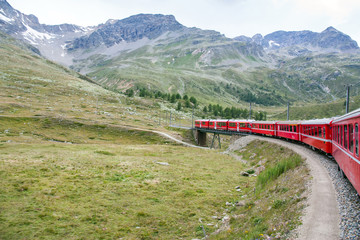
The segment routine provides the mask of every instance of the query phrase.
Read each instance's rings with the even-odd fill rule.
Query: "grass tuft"
[[[256,186],[262,188],[267,184],[275,180],[282,174],[290,170],[295,168],[301,164],[303,160],[302,159],[299,155],[296,155],[289,158],[285,159],[284,159],[279,162],[273,167],[269,168],[264,171],[260,173],[257,179]]]
[[[115,155],[117,154],[106,151],[103,151],[99,150],[100,151],[95,151],[95,153],[96,153],[109,156],[117,156]]]

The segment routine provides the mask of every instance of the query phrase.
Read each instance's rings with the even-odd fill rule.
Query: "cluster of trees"
[[[230,93],[232,95],[237,96],[240,101],[250,102],[263,105],[266,106],[270,106],[284,104],[286,101],[279,95],[273,90],[273,91],[269,90],[266,86],[260,86],[258,89],[262,90],[260,92],[257,90],[258,94],[253,94],[254,90],[252,91],[249,89],[243,89],[233,86],[235,85],[230,84],[226,84],[224,88],[226,92]],[[220,87],[215,87],[214,91],[221,93]]]
[[[151,98],[162,99],[171,103],[178,103],[177,106],[177,110],[181,110],[183,107],[188,108],[196,107],[198,106],[198,102],[196,98],[192,96],[190,98],[187,94],[182,97],[179,93],[174,94],[166,93],[164,93],[160,91],[150,91],[145,88],[140,88],[139,90],[138,88],[139,97],[146,97]],[[132,97],[136,94],[135,93],[133,89],[130,89],[126,90],[125,95]]]
[[[249,116],[249,110],[240,108],[232,107],[228,107],[224,108],[218,104],[214,105],[210,104],[203,108],[204,117],[207,116],[213,118],[238,119],[248,119],[249,117],[256,120],[266,120],[266,112],[261,111],[257,112],[252,112],[252,116]],[[166,93],[159,91],[150,91],[145,88],[138,89],[138,93],[140,97],[146,97],[151,98],[162,99],[171,103],[177,103],[176,109],[179,111],[185,108],[197,108],[198,102],[196,98],[192,96],[190,97],[187,95],[182,96],[178,93],[174,94]],[[136,94],[133,89],[128,89],[125,93],[128,97],[132,97]],[[251,102],[254,102],[254,96],[249,92],[249,94],[247,98],[245,98]]]
[[[253,118],[256,120],[266,120],[266,112],[261,111],[257,112],[252,112],[251,117],[249,115],[249,111],[248,109],[244,109],[233,107],[229,108],[229,107],[224,108],[218,104],[216,105],[209,104],[208,106],[204,106],[203,111],[204,115],[206,116],[219,117],[227,119],[240,119],[238,118],[244,119]]]
[[[262,93],[257,96],[248,90],[240,90],[239,93],[239,100],[250,102],[267,106],[279,105],[284,103],[284,101],[281,96],[277,95],[276,94],[274,91],[271,93]]]

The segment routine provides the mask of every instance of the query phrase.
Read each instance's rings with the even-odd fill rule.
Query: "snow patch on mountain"
[[[1,8],[0,11],[1,14],[0,15],[0,20],[2,20],[6,22],[11,23],[13,20],[9,18],[8,19],[5,15],[4,17],[5,14]]]
[[[36,30],[25,24],[24,25],[27,29],[26,31],[22,33],[25,39],[32,43],[32,44],[37,45],[38,45],[38,40],[49,40],[56,37],[46,33],[42,33]]]
[[[4,15],[5,16],[6,15],[3,9],[0,9],[0,13]]]
[[[275,47],[280,47],[281,45],[272,40],[269,41],[269,45],[270,47],[277,46]]]

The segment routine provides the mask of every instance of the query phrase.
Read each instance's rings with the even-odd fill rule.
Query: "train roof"
[[[312,125],[325,124],[329,124],[336,118],[325,118],[323,119],[317,119],[302,121],[301,124],[304,125],[302,124],[307,125]]]
[[[211,119],[208,121],[213,121],[222,122],[226,122],[229,120],[225,119]]]
[[[229,119],[229,121],[233,121],[244,122],[253,122],[256,120],[250,119]]]
[[[334,123],[339,122],[343,120],[345,120],[351,118],[356,117],[360,115],[360,108],[357,109],[349,113],[339,117],[333,121]]]
[[[275,123],[280,124],[299,124],[303,121],[296,120],[294,121],[278,121]]]
[[[251,123],[260,124],[274,124],[277,122],[275,121],[254,121]]]

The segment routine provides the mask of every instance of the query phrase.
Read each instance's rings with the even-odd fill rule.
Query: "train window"
[[[326,138],[326,129],[327,128],[323,127],[323,138]]]
[[[206,122],[202,122],[202,125],[206,125]]]
[[[322,129],[320,126],[318,129],[318,137],[322,138]]]
[[[352,154],[354,149],[353,146],[354,145],[353,138],[353,125],[351,124],[349,124],[349,150]]]
[[[209,125],[212,126],[214,125],[214,122],[209,122]]]
[[[196,120],[195,124],[198,125],[201,123],[197,121]]]
[[[337,126],[338,134],[338,135],[337,138],[338,136],[337,142],[340,143],[340,126]]]
[[[229,123],[229,127],[236,127],[236,123]]]
[[[294,126],[294,132],[297,132],[297,128],[298,127]]]
[[[347,140],[349,140],[347,138],[348,134],[347,129],[348,131],[347,125],[344,125],[344,148],[347,148],[347,142],[348,144]]]
[[[355,151],[357,157],[359,154],[359,142],[358,129],[358,125],[356,122],[355,127]]]

